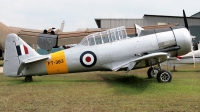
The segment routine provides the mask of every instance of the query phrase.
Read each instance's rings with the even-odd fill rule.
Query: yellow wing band
[[[54,53],[50,54],[51,55],[51,59],[50,60],[46,62],[47,73],[50,74],[55,74],[68,73],[68,68],[65,56],[64,50]]]

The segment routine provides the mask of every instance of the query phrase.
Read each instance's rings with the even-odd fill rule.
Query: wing
[[[127,72],[128,72],[132,69],[135,69],[142,68],[158,64],[163,62],[167,60],[167,53],[164,53],[160,52],[158,53],[154,53],[142,56],[138,58],[133,59],[122,63],[120,65],[114,66],[112,70],[117,71],[120,69],[122,69],[127,68]]]

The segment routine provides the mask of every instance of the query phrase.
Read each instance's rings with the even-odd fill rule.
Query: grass
[[[23,78],[11,78],[3,76],[3,74],[0,74],[0,111],[20,111],[24,112],[26,111],[30,112],[35,111],[47,111],[51,112],[60,111],[110,111],[131,111],[153,111],[151,112],[160,111],[196,111],[196,112],[200,111],[200,76],[199,72],[200,64],[198,64],[195,70],[192,65],[189,65],[178,67],[176,72],[171,71],[173,75],[172,83],[159,83],[154,79],[147,79],[146,72],[148,68],[130,71],[129,74],[125,74],[125,72],[95,72],[67,74],[44,76],[39,76],[33,77],[34,82],[28,83],[23,82]],[[170,67],[169,70],[173,70]],[[167,67],[162,67],[165,69]]]

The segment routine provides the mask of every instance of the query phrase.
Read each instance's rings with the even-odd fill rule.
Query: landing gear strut
[[[25,82],[32,82],[33,81],[32,76],[26,76],[25,78]]]

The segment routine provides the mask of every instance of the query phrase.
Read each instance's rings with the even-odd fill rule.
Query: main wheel
[[[154,67],[150,67],[147,72],[148,79],[149,78],[156,78],[158,73],[160,69],[155,67],[153,68]]]
[[[160,70],[157,75],[157,81],[161,83],[170,82],[171,82],[172,78],[172,76],[170,72],[166,70]]]
[[[26,76],[25,78],[25,82],[32,82],[33,81],[32,76]]]

